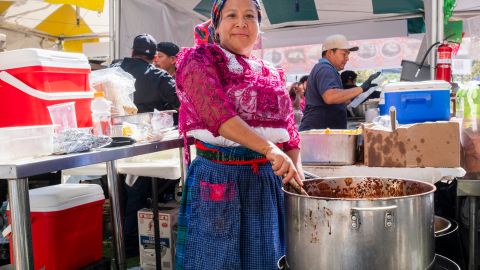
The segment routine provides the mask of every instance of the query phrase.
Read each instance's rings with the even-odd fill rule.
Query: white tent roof
[[[314,20],[296,20],[273,23],[271,19],[275,17],[267,13],[266,3],[274,1],[262,0],[263,13],[262,22],[262,46],[266,48],[314,44],[322,42],[326,36],[335,33],[342,33],[352,40],[378,38],[383,38],[407,36],[407,25],[406,18],[419,17],[424,13],[421,9],[405,13],[374,14],[372,0],[309,0],[314,2],[316,11],[313,15],[319,18]],[[159,41],[171,41],[183,46],[193,46],[193,29],[195,25],[207,19],[208,11],[213,0],[129,0],[122,2],[122,9],[120,17],[120,56],[125,56],[129,54],[132,41],[137,34],[145,32],[151,33]],[[457,0],[457,5],[455,10],[458,15],[480,11],[480,0]],[[294,4],[292,0],[291,13],[296,12]],[[401,0],[407,2],[417,2],[422,0]],[[307,8],[300,5],[300,10]],[[299,1],[304,3],[309,1]]]
[[[278,17],[273,16],[266,11],[272,10],[271,3],[278,3],[273,0],[262,0],[263,15],[262,28],[262,46],[266,48],[320,43],[324,37],[333,33],[342,33],[352,40],[359,39],[382,38],[407,35],[405,18],[421,16],[421,10],[404,13],[373,14],[373,3],[378,0],[317,0],[299,1],[298,10],[303,11],[308,9],[316,11],[309,15],[319,17],[314,20],[304,20],[298,17],[290,21],[278,22]],[[102,14],[84,9],[80,9],[80,15],[92,30],[94,34],[88,36],[107,37],[109,32],[109,1],[121,3],[120,20],[120,56],[129,55],[132,40],[137,34],[146,32],[154,35],[158,41],[172,41],[182,46],[193,46],[193,27],[207,18],[213,0],[106,0]],[[49,43],[40,37],[50,37],[44,33],[37,32],[34,28],[61,5],[49,4],[39,0],[17,0],[0,18],[0,32],[8,33],[7,42],[11,50],[13,46],[52,47]],[[457,15],[474,13],[480,11],[480,0],[457,0],[457,5],[455,9]],[[292,0],[291,10],[286,10],[288,14],[298,12]],[[313,8],[304,5],[308,2],[315,3]],[[401,0],[408,2],[413,2],[422,0]],[[62,24],[72,22],[58,22]]]

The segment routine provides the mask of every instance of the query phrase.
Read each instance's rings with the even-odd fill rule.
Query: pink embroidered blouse
[[[283,73],[261,60],[253,56],[248,58],[231,53],[215,44],[205,44],[182,50],[178,56],[176,77],[177,87],[177,93],[181,103],[179,111],[179,131],[183,134],[189,131],[203,129],[210,131],[215,136],[219,136],[218,130],[222,123],[235,116],[239,116],[248,124],[253,127],[280,128],[287,130],[290,138],[284,145],[284,150],[299,148],[300,138],[294,122],[291,100],[286,89]]]

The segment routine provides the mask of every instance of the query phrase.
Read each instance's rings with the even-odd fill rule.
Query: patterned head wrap
[[[205,22],[200,24],[195,27],[194,36],[196,45],[208,43],[217,43],[219,42],[216,37],[215,29],[218,25],[220,21],[220,14],[227,0],[214,0],[211,13],[211,19]],[[259,0],[252,0],[257,8],[258,16],[258,22],[261,23],[261,11],[260,7]]]

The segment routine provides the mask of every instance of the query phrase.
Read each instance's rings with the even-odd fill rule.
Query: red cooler
[[[75,101],[77,125],[83,127],[91,126],[90,102],[94,96],[90,89],[89,78],[90,66],[86,57],[82,54],[36,49],[21,49],[0,53],[0,116],[0,127],[39,125],[52,124],[47,106],[60,103]]]
[[[62,184],[52,186],[29,190],[30,200],[34,265],[34,269],[63,270],[70,270],[79,269],[102,259],[102,217],[104,198],[103,189],[97,184]],[[10,241],[10,255],[12,264],[14,259],[13,254],[12,241]],[[10,211],[7,212],[10,221]]]

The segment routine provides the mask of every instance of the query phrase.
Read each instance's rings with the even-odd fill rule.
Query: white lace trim
[[[237,60],[235,56],[235,55],[224,49],[220,47],[225,54],[228,60],[228,67],[231,72],[238,74],[242,74],[243,72],[243,68]]]
[[[205,129],[199,129],[193,130],[188,132],[188,134],[194,137],[199,140],[218,146],[231,147],[239,146],[239,144],[223,137],[222,136],[214,137],[212,133]],[[287,130],[282,128],[254,127],[255,131],[270,141],[274,143],[281,143],[289,141],[290,137]]]
[[[280,77],[278,72],[277,70],[271,63],[259,60],[257,60],[249,58],[244,58],[246,62],[249,66],[253,72],[262,74],[262,63],[270,70],[271,74],[272,74],[278,78]],[[234,73],[239,74],[243,73],[243,68],[236,58],[234,54],[230,52],[225,49],[220,47],[221,49],[224,53],[228,60],[228,65],[229,71],[233,72]]]
[[[280,74],[278,72],[277,68],[275,68],[275,67],[272,63],[265,61],[263,61],[263,64],[269,69],[271,74],[275,75],[277,78],[281,80],[283,78],[280,78]]]
[[[245,59],[248,65],[249,65],[253,72],[262,74],[261,73],[262,71],[262,66],[260,62],[249,58],[247,59]]]

